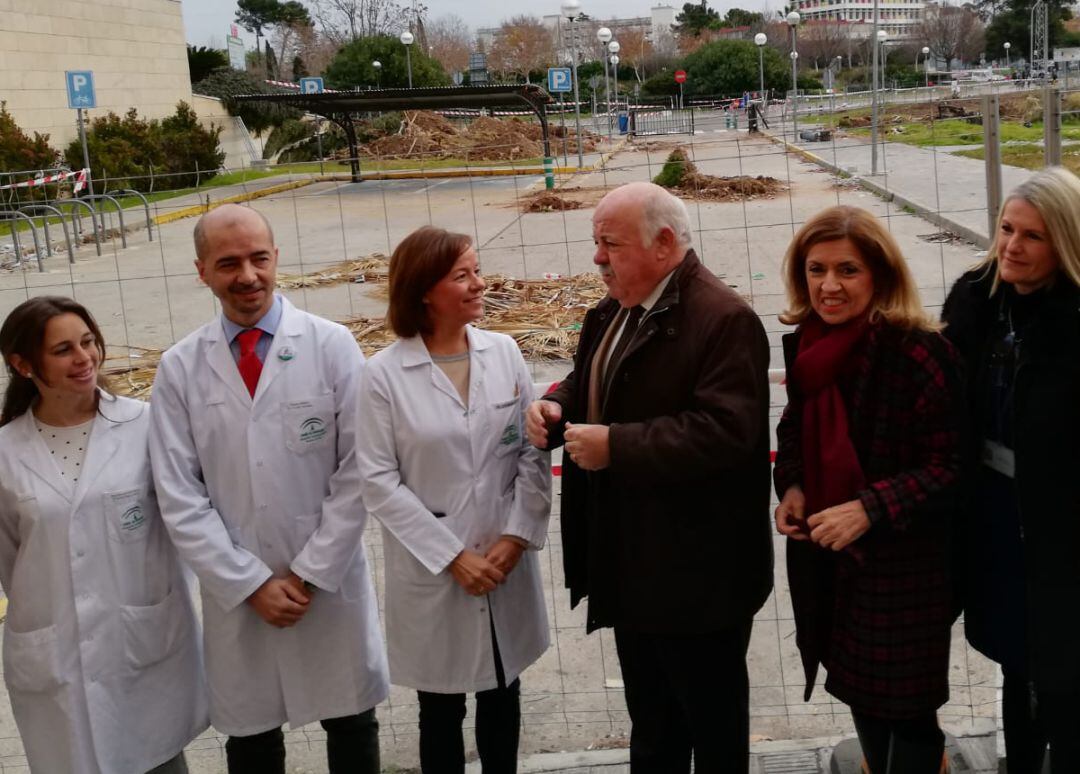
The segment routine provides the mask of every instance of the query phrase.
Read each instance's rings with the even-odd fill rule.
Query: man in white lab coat
[[[211,722],[229,737],[226,747],[229,774],[284,774],[283,722],[295,727],[319,720],[327,732],[329,772],[379,772],[378,727],[373,708],[389,693],[385,652],[362,534],[366,521],[354,456],[355,395],[363,357],[346,328],[302,311],[274,292],[278,253],[268,221],[255,210],[229,204],[204,215],[195,228],[196,268],[220,302],[223,313],[169,349],[160,361],[151,402],[151,455],[163,517],[178,551],[198,575],[202,593]]]

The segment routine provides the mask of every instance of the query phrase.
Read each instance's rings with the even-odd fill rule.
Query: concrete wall
[[[52,146],[60,150],[76,137],[75,111],[67,107],[64,70],[93,70],[98,108],[89,112],[91,117],[101,116],[110,110],[121,115],[134,105],[143,117],[159,118],[171,114],[180,99],[192,103],[186,48],[180,0],[0,0],[0,96],[23,131],[50,133]]]
[[[231,170],[251,166],[254,160],[261,159],[262,141],[247,132],[241,121],[229,115],[220,99],[196,94],[192,96],[191,104],[203,125],[209,128],[211,124],[223,129],[219,139],[220,148],[227,154],[222,165]],[[251,150],[255,151],[254,157]]]

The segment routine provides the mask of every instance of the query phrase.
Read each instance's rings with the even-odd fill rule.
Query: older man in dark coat
[[[772,590],[772,556],[769,520],[768,345],[762,325],[749,305],[705,268],[691,248],[690,220],[683,203],[653,183],[632,183],[612,191],[600,203],[593,218],[594,258],[610,294],[586,315],[573,371],[554,392],[530,406],[526,422],[530,441],[543,449],[564,445],[562,512],[564,565],[572,606],[588,596],[587,630],[613,626],[632,724],[631,767],[634,774],[688,772],[692,755],[697,774],[744,772],[748,767],[748,679],[745,660],[753,616]]]

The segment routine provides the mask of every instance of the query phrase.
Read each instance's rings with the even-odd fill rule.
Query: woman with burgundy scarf
[[[788,305],[779,320],[799,327],[783,338],[789,402],[778,425],[778,452],[774,477],[780,504],[775,514],[779,532],[787,536],[787,561],[797,640],[806,675],[805,699],[809,701],[819,663],[827,669],[826,691],[850,706],[865,758],[864,769],[873,774],[934,774],[948,769],[935,710],[947,701],[950,627],[954,619],[949,564],[950,521],[961,464],[961,403],[956,354],[923,311],[915,283],[893,238],[870,212],[840,205],[817,214],[798,231],[785,256],[784,269]]]

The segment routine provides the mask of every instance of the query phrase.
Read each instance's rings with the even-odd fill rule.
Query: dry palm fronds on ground
[[[318,271],[300,274],[278,273],[276,281],[277,289],[286,290],[359,282],[382,282],[386,280],[389,258],[382,253],[373,253],[363,258],[345,261]]]
[[[478,327],[511,335],[518,343],[527,360],[572,359],[586,310],[606,295],[606,288],[597,274],[584,274],[570,277],[533,280],[522,280],[496,275],[487,277],[488,290],[485,295],[485,317],[478,323]],[[130,347],[127,355],[108,357],[103,368],[116,394],[148,399],[162,350]],[[397,338],[387,327],[384,319],[359,317],[343,321],[368,356],[390,345]]]
[[[770,198],[787,189],[783,183],[775,178],[764,176],[742,176],[724,177],[702,174],[681,147],[672,151],[659,174],[652,181],[685,198],[719,201],[732,201]]]
[[[383,158],[426,158],[433,159],[460,158],[467,162],[482,161],[503,161],[519,159],[534,159],[543,155],[542,129],[539,124],[514,118],[501,118],[479,117],[461,129],[443,117],[429,111],[406,111],[398,133],[378,138],[362,146],[360,150],[364,155]],[[594,151],[599,137],[585,131],[582,136],[582,150],[588,152]],[[557,140],[561,149],[562,127],[551,127],[549,139],[553,146]],[[567,132],[567,152],[577,152],[577,136]]]

